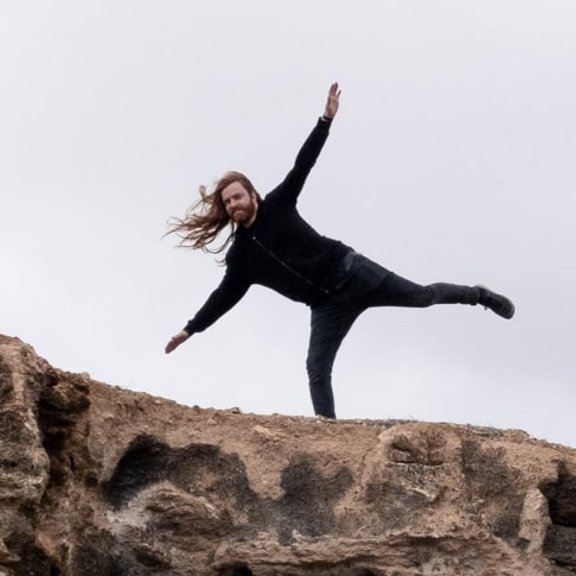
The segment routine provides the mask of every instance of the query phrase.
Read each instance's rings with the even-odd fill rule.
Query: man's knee
[[[434,285],[428,285],[422,287],[420,291],[418,299],[420,307],[429,307],[439,302],[440,295],[437,292]]]

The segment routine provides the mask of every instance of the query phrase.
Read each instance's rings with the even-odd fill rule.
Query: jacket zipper
[[[275,253],[270,250],[256,238],[255,233],[252,237],[253,241],[268,255],[285,269],[298,278],[313,288],[322,292],[325,294],[330,294],[329,290],[320,287],[305,277],[296,270],[290,266],[276,255]]]

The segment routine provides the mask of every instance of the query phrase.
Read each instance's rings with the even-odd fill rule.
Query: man
[[[332,365],[341,343],[358,316],[369,307],[387,306],[426,307],[437,304],[479,304],[508,319],[514,315],[514,306],[510,300],[481,286],[464,286],[442,283],[422,286],[400,277],[366,258],[340,242],[320,235],[301,218],[296,207],[298,196],[327,138],[331,124],[338,110],[340,94],[338,84],[334,83],[330,88],[324,113],[298,153],[294,166],[280,184],[262,200],[250,182],[242,173],[230,172],[221,177],[211,195],[201,186],[201,199],[183,219],[177,219],[171,231],[181,236],[183,245],[210,251],[207,247],[227,225],[231,231],[217,253],[231,243],[226,256],[226,272],[219,286],[184,329],[170,339],[165,349],[168,354],[194,334],[203,331],[239,302],[252,284],[261,284],[311,308],[311,331],[307,361],[310,390],[315,413],[328,418],[336,418],[331,382]]]

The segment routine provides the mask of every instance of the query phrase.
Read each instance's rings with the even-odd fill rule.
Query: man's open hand
[[[339,104],[339,99],[341,91],[337,82],[335,82],[330,87],[325,109],[323,116],[328,119],[332,119],[336,114],[338,110]]]
[[[190,337],[190,336],[186,331],[182,330],[171,338],[165,348],[165,353],[169,353],[171,352]]]

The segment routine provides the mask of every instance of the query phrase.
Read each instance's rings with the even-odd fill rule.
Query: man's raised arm
[[[322,118],[326,120],[332,120],[335,116],[338,110],[339,106],[339,99],[341,91],[337,82],[334,82],[330,87],[324,113]]]
[[[290,204],[295,204],[305,182],[321,151],[328,136],[331,123],[338,110],[340,93],[338,83],[333,83],[330,87],[323,115],[320,118],[298,153],[293,167],[282,182],[267,196],[275,197],[278,201]]]

